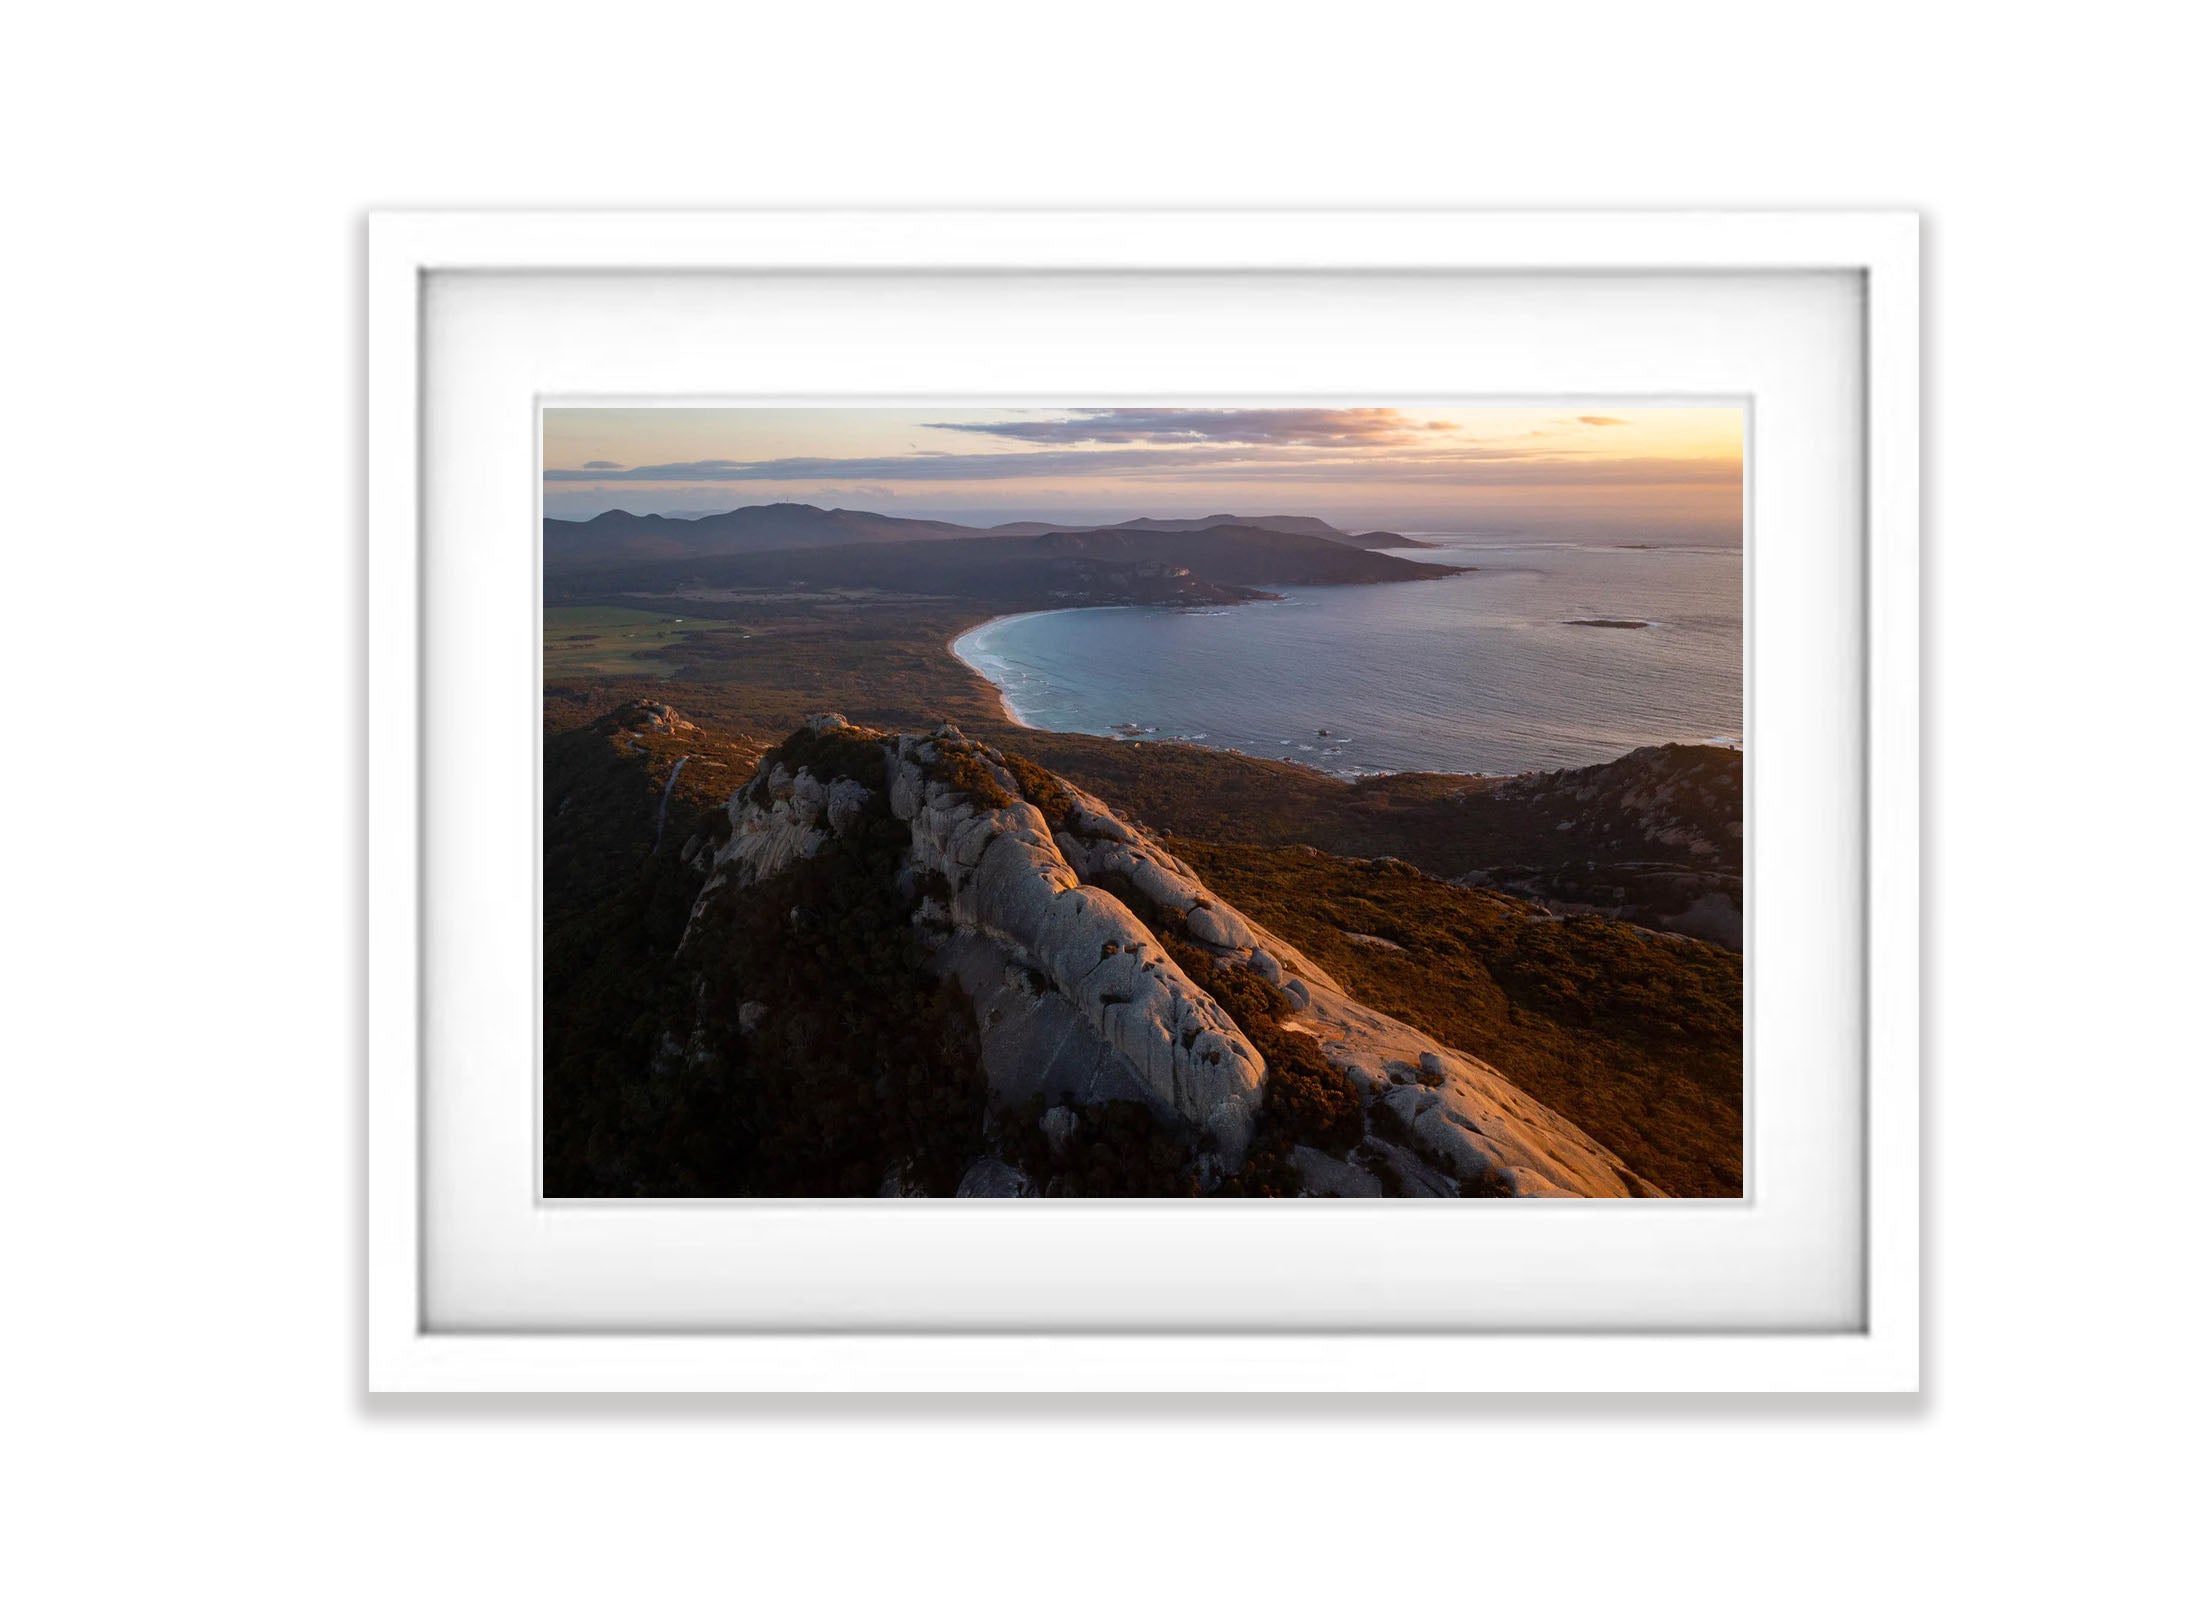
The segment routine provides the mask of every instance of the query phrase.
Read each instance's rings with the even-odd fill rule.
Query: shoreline
[[[1108,606],[1066,606],[997,614],[965,629],[948,640],[948,654],[992,692],[1006,720],[1020,729],[1062,737],[1095,739],[1111,743],[1185,747],[1277,765],[1351,787],[1368,780],[1404,777],[1432,777],[1469,781],[1500,782],[1545,772],[1570,770],[1562,764],[1550,767],[1527,767],[1514,772],[1477,772],[1424,768],[1374,769],[1345,774],[1286,755],[1265,755],[1233,747],[1208,744],[1204,738],[1178,735],[1161,738],[1128,737],[1114,732],[1094,733],[1076,729],[1046,728],[1032,721],[1015,705],[1007,690],[976,663],[982,652],[966,649],[967,641],[999,623],[1094,610],[1163,610],[1169,607]],[[1693,739],[1659,741],[1663,744],[1720,748],[1742,753],[1743,743],[1741,736],[1700,736]],[[1652,622],[1634,625],[1654,628],[1662,625]]]
[[[1140,744],[1198,749],[1217,756],[1231,755],[1286,766],[1305,774],[1350,786],[1367,779],[1407,776],[1499,780],[1523,775],[1516,773],[1441,772],[1428,769],[1391,769],[1367,770],[1348,775],[1282,755],[1268,756],[1226,746],[1209,745],[1204,739],[1178,735],[1161,738],[1128,737],[1118,734],[1046,728],[1031,721],[1017,708],[1005,689],[974,662],[975,650],[966,651],[966,641],[998,623],[1091,610],[1164,608],[1070,606],[995,615],[964,630],[948,640],[948,654],[992,692],[1008,721],[1018,728],[1069,738],[1087,738],[1120,744]]]
[[[956,635],[948,641],[948,654],[993,692],[1007,720],[1019,727],[1038,732],[1056,731],[1040,728],[1021,713],[1002,686],[975,664],[964,648],[966,641],[1000,623],[1093,609],[1129,609],[1122,607],[1058,607],[1032,611],[1004,613],[988,618]]]

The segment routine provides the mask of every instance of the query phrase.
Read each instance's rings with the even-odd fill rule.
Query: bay
[[[1638,546],[1416,533],[1434,548],[1392,554],[1479,569],[1444,581],[1287,589],[1280,600],[1203,610],[1127,607],[1029,613],[991,620],[955,640],[956,655],[995,684],[1018,720],[1049,730],[1188,742],[1299,762],[1345,778],[1402,770],[1495,774],[1593,764],[1652,743],[1740,742],[1743,734],[1743,558],[1740,549],[1696,545]]]

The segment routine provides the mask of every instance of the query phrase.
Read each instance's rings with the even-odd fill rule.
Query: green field
[[[693,635],[728,631],[733,626],[723,621],[680,617],[619,607],[576,606],[545,608],[542,618],[545,678],[576,674],[599,674],[671,678],[681,663],[665,656],[666,648],[684,643]]]

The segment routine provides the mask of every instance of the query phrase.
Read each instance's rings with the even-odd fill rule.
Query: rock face
[[[1371,1170],[1382,1163],[1433,1192],[1540,1196],[1620,1197],[1657,1193],[1599,1143],[1519,1089],[1479,1058],[1446,1048],[1418,1030],[1354,1001],[1320,969],[1278,940],[1270,946],[1293,974],[1307,981],[1311,1000],[1300,1025],[1316,1037],[1329,1061],[1347,1068],[1369,1103],[1392,1114],[1387,1124],[1400,1136],[1393,1142],[1371,1134],[1350,1164]],[[1401,1150],[1414,1161],[1409,1171],[1393,1157]]]
[[[673,734],[696,731],[696,725],[682,716],[670,705],[660,702],[646,702],[639,705],[644,731],[660,734]]]
[[[806,769],[792,771],[783,763],[767,759],[756,779],[728,803],[734,827],[731,839],[717,851],[710,894],[728,876],[739,882],[751,883],[777,875],[796,859],[814,856],[830,834],[848,830],[873,797],[870,789],[848,777],[821,780]],[[832,713],[810,717],[807,731],[818,733],[847,728],[846,720]]]
[[[1079,1130],[1076,1106],[1135,1099],[1201,1141],[1206,1186],[1242,1164],[1259,1128],[1270,1064],[1227,1009],[1188,975],[1112,884],[1169,916],[1220,969],[1242,969],[1276,992],[1284,1031],[1306,1036],[1360,1097],[1369,1133],[1343,1155],[1297,1146],[1288,1162],[1305,1194],[1620,1196],[1655,1193],[1610,1152],[1482,1062],[1354,1000],[1324,969],[1207,890],[1191,869],[1097,799],[942,726],[930,735],[878,735],[820,716],[808,728],[884,767],[884,794],[851,777],[771,758],[729,804],[730,836],[717,847],[696,915],[716,897],[768,879],[885,810],[908,830],[902,877],[936,970],[959,980],[977,1012],[984,1070],[998,1106],[1046,1095],[1045,1141],[1059,1151]],[[1028,1194],[1031,1184],[1007,1161],[974,1166],[960,1187],[965,1194]]]
[[[979,933],[1005,949],[1024,969],[1042,974],[1087,1027],[1111,1047],[1152,1099],[1213,1137],[1226,1165],[1234,1168],[1250,1143],[1265,1069],[1263,1059],[1220,1005],[1188,979],[1137,917],[1115,896],[1085,885],[1063,846],[1038,808],[1020,799],[997,805],[988,792],[971,793],[957,774],[973,763],[1005,793],[1014,793],[1014,780],[991,754],[947,726],[931,737],[897,737],[892,747],[892,810],[911,829],[911,866],[945,879],[947,919],[955,930]]]

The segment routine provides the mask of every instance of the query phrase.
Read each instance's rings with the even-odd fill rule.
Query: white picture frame
[[[375,1390],[1061,1390],[1900,1391],[1919,1384],[1918,725],[1918,231],[1910,214],[754,212],[657,214],[380,214],[369,223],[369,770],[368,1385]],[[423,1141],[423,918],[432,910],[423,825],[423,540],[431,536],[423,458],[425,304],[436,273],[613,274],[1199,274],[1855,274],[1862,287],[1863,757],[1859,771],[1863,924],[1861,1317],[1853,1329],[1775,1333],[1683,1324],[1647,1331],[1393,1331],[1275,1326],[1175,1332],[1149,1322],[1130,1332],[1059,1326],[974,1331],[825,1320],[797,1331],[692,1331],[597,1320],[592,1331],[434,1326],[427,1313]]]

